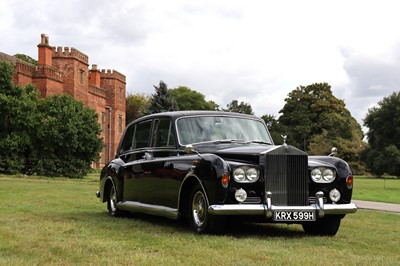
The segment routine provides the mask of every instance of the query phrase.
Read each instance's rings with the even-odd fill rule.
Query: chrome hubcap
[[[206,218],[206,203],[205,198],[202,192],[198,191],[194,196],[192,204],[192,213],[195,224],[199,227],[203,226],[204,223]]]
[[[110,195],[110,207],[111,211],[114,211],[112,212],[116,211],[116,207],[117,197],[116,192],[114,188],[115,187],[112,187]]]

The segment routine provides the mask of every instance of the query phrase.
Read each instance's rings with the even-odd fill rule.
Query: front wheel
[[[200,185],[197,185],[193,190],[191,194],[190,207],[190,222],[191,226],[195,233],[201,234],[206,233],[218,234],[221,233],[225,223],[225,217],[212,215],[208,214],[208,209],[209,205],[205,193]]]
[[[112,216],[117,217],[122,215],[122,211],[117,208],[117,203],[118,201],[117,196],[117,192],[113,183],[109,187],[109,191],[107,203],[107,208],[110,216]]]
[[[338,231],[340,226],[341,220],[341,218],[333,216],[327,216],[315,222],[307,223],[303,224],[302,226],[304,230],[307,234],[313,235],[330,236],[335,236]]]

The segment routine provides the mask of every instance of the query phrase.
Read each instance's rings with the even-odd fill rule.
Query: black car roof
[[[141,117],[137,119],[130,123],[136,123],[145,120],[153,118],[162,117],[169,117],[174,120],[178,118],[187,116],[208,115],[215,115],[243,117],[254,119],[261,119],[253,115],[244,114],[240,113],[229,112],[219,111],[208,111],[192,110],[190,111],[179,111],[165,112],[152,114]]]

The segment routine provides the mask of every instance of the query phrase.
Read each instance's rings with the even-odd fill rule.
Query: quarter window
[[[149,121],[147,121],[136,124],[136,128],[133,140],[133,144],[132,147],[134,149],[148,147],[149,138],[151,130],[151,126],[152,122],[150,119]]]
[[[155,122],[154,130],[152,140],[152,146],[155,147],[168,147],[175,146],[175,136],[171,120],[169,119],[163,118],[165,119],[157,119]]]

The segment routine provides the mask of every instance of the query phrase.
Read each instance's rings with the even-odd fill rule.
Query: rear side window
[[[155,120],[153,135],[152,140],[152,146],[155,147],[175,147],[175,134],[172,126],[172,122],[171,120],[167,118],[162,118],[164,119],[159,119]]]
[[[136,126],[135,125],[131,125],[127,130],[124,136],[124,139],[122,143],[121,151],[122,153],[128,151],[132,149],[132,143],[135,130]]]
[[[147,121],[136,124],[136,128],[133,140],[132,148],[134,149],[148,147],[149,145],[149,141],[151,129],[152,121],[150,120],[148,121]]]

